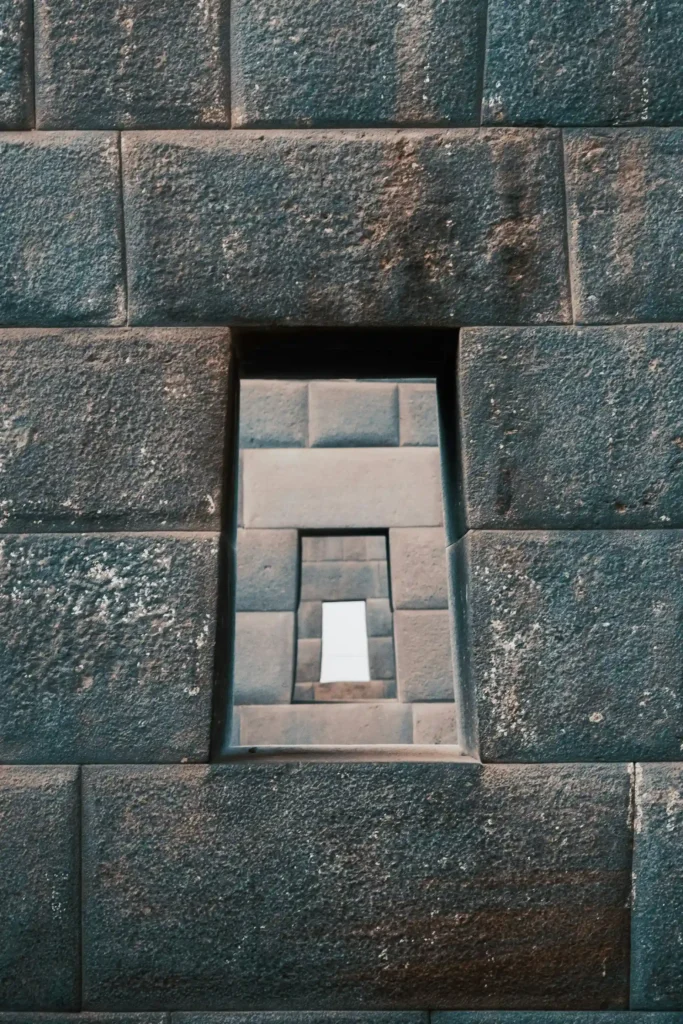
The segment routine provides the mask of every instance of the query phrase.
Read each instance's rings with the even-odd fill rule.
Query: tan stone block
[[[458,745],[458,726],[456,708],[455,703],[447,703],[433,702],[424,704],[415,703],[411,704],[413,716],[413,743],[418,744],[443,744]]]
[[[454,697],[454,676],[451,652],[450,621],[449,612],[440,610],[398,610],[394,615],[397,673],[397,684],[399,700],[406,702],[435,701],[452,701]]]
[[[438,528],[425,528],[391,529],[390,534],[390,559],[393,603],[395,609],[448,609],[448,597],[446,543],[445,530]]]

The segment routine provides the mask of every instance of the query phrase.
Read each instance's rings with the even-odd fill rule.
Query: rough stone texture
[[[394,526],[437,526],[443,522],[439,452],[435,449],[405,448],[373,449],[314,449],[279,451],[243,451],[244,522],[247,527],[275,528],[290,527],[305,529],[384,528]]]
[[[20,1010],[66,1010],[78,1008],[80,996],[80,962],[79,792],[78,769],[71,767],[2,767],[0,772],[0,909],[3,925],[0,935],[0,1008]]]
[[[273,448],[306,447],[308,435],[308,385],[300,382],[273,380],[246,380],[240,382],[239,439],[240,448]]]
[[[435,384],[417,383],[399,384],[400,445],[439,446],[438,411]]]
[[[680,881],[681,875],[683,820],[683,766],[671,764],[645,764],[636,766],[636,814],[634,843],[631,975],[631,1004],[635,1009],[658,1010],[680,1009],[683,1004],[683,901]]]
[[[683,192],[680,187],[680,168],[683,157],[683,129],[641,129],[568,131],[565,140],[570,249],[576,319],[581,322],[683,321],[683,293],[679,285],[683,271],[683,241],[679,227],[683,218]]]
[[[438,610],[409,611],[399,610],[394,613],[398,695],[401,701],[411,702],[432,701],[454,701],[454,671],[451,653],[451,632],[449,612]]]
[[[244,1011],[235,1013],[180,1012],[174,1015],[174,1024],[429,1024],[429,1016],[428,1012],[334,1011]],[[662,1024],[675,1024],[671,1020]]]
[[[202,760],[208,756],[217,568],[217,538],[212,535],[158,534],[4,536],[0,543],[0,758],[7,762],[170,761],[183,759]]]
[[[518,528],[543,529],[683,526],[683,416],[680,399],[683,370],[683,328],[679,326],[633,326],[627,327],[512,329],[471,329],[462,332],[459,366],[460,429],[468,526],[473,529]]]
[[[222,322],[337,324],[421,324],[564,322],[569,319],[559,132],[548,130],[462,130],[449,131],[241,132],[129,133],[123,139],[131,323]]]
[[[291,700],[294,677],[294,657],[295,617],[294,612],[237,612],[235,628],[235,651],[233,676],[234,682],[233,697],[235,704],[287,703]]]
[[[148,1012],[144,1013],[121,1013],[87,1012],[76,1013],[44,1012],[0,1013],[0,1024],[171,1024],[171,1018],[169,1014]]]
[[[448,609],[448,595],[446,541],[445,531],[441,528],[416,528],[412,529],[394,529],[390,530],[391,582],[393,604],[396,609]]]
[[[335,703],[331,702],[244,706],[235,709],[240,725],[240,745],[245,746],[346,746],[388,744],[412,744],[412,715],[410,706],[384,700],[378,703],[367,701],[360,703]],[[318,684],[320,688],[334,684]],[[315,686],[313,696],[317,700]]]
[[[286,127],[407,124],[477,124],[485,18],[485,0],[444,0],[406,4],[396,0],[381,3],[349,0],[330,5],[297,0],[284,8],[275,0],[239,0],[233,3],[232,42],[233,72],[233,116],[236,126],[261,127]]]
[[[468,564],[468,635],[463,639],[469,654],[469,671],[477,702],[481,759],[500,761],[559,761],[639,759],[681,759],[683,700],[680,684],[683,654],[680,614],[683,560],[683,535],[678,531],[470,532],[461,543]]]
[[[296,530],[251,530],[237,529],[237,560],[236,605],[238,611],[293,611],[297,609],[298,591],[298,535]]]
[[[413,703],[411,706],[413,718],[413,744],[433,744],[440,745],[444,744],[457,745],[459,737],[457,709],[454,703],[445,703],[434,702],[423,704]]]
[[[297,611],[297,635],[300,639],[322,638],[322,601],[300,601]]]
[[[579,17],[573,0],[536,0],[532,3],[511,4],[503,0],[491,0],[488,13],[488,39],[483,107],[483,123],[576,125],[674,123],[683,120],[683,85],[680,74],[680,52],[683,36],[678,0],[653,0],[647,3],[631,0],[616,3],[588,0],[581,4]]]
[[[373,447],[397,445],[399,436],[398,396],[396,384],[378,382],[314,381],[309,385],[309,442],[312,447]]]
[[[303,601],[348,601],[363,600],[367,598],[388,598],[388,580],[387,563],[382,561],[342,562],[325,561],[320,563],[306,562],[302,564],[301,583],[301,597]]]
[[[122,264],[122,222],[119,157],[116,135],[107,133],[66,132],[50,133],[0,133],[0,204],[4,210],[0,230],[0,323],[21,325],[118,324],[125,323],[126,297]]]
[[[0,128],[15,130],[33,127],[32,20],[32,3],[28,0],[3,0],[0,4],[0,21],[2,28],[0,39]]]
[[[554,1012],[551,1018],[546,1011],[437,1011],[429,1016],[431,1024],[551,1024],[616,1024],[680,1024],[681,1020],[680,1014],[672,1013],[662,1013],[655,1015],[634,1011],[603,1011]]]
[[[0,528],[6,531],[96,529],[219,528],[229,359],[229,334],[216,330],[125,330],[8,329],[0,332]]]
[[[299,636],[297,640],[297,652],[295,681],[309,683],[319,682],[321,674],[321,659],[322,647],[321,640],[317,638],[303,638]]]
[[[37,117],[39,129],[190,128],[228,127],[230,123],[228,54],[228,0],[202,0],[201,4],[170,0],[161,5],[141,0],[41,0],[36,5]]]
[[[87,1006],[128,1008],[163,1003],[169,1008],[400,1007],[529,1006],[541,1008],[626,1007],[631,843],[628,768],[614,765],[481,766],[474,764],[253,764],[85,769],[84,948],[84,999]]]
[[[389,599],[366,599],[366,624],[369,637],[374,637],[391,636],[393,632],[393,617],[391,605]]]

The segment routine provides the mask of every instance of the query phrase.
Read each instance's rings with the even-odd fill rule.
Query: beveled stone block
[[[394,528],[389,534],[392,596],[394,607],[398,609],[448,609],[446,537],[444,528]]]
[[[437,447],[439,443],[438,410],[435,384],[421,383],[401,383],[399,387],[400,437],[400,445]]]
[[[240,384],[239,433],[240,448],[278,448],[305,447],[308,442],[308,387],[305,382],[278,380],[243,379]]]
[[[309,427],[310,443],[312,447],[374,447],[399,445],[398,393],[396,384],[379,382],[333,381],[312,381],[309,386]]]
[[[406,702],[443,701],[454,701],[454,671],[451,653],[451,630],[449,612],[441,610],[399,610],[394,613],[394,626],[396,653],[397,685],[399,700]]]
[[[269,611],[295,611],[297,606],[299,577],[298,562],[298,535],[296,530],[273,530],[237,529],[237,560],[236,605],[238,611],[264,612]]]
[[[286,611],[274,612],[237,612],[235,618],[235,648],[233,678],[233,699],[235,704],[255,704],[288,703],[291,699],[294,677],[295,613]]]

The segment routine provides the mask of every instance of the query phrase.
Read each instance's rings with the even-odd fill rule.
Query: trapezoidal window
[[[453,621],[450,613],[436,375],[413,373],[391,378],[369,374],[362,363],[353,374],[348,359],[318,375],[304,365],[287,374],[270,372],[255,359],[239,383],[239,502],[236,547],[235,627],[231,685],[231,719],[224,754],[257,751],[437,748],[446,756],[460,753],[453,661]]]

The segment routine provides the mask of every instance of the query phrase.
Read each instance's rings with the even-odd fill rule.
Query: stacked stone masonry
[[[683,5],[680,0],[337,0],[163,0],[0,0],[0,949],[0,1024],[683,1024],[683,348]],[[326,703],[291,704],[298,640],[317,641],[316,610],[300,605],[300,532],[344,532],[353,516],[356,531],[388,537],[390,605],[367,606],[371,636],[394,636],[396,695],[336,704],[355,743],[450,746],[455,735],[465,755],[437,763],[272,761],[247,755],[219,764],[232,631],[242,745],[260,744],[282,711],[271,745],[301,742],[301,708],[317,716],[311,736],[335,744]],[[239,448],[235,429],[242,328],[320,328],[300,341],[311,355],[328,351],[327,329],[374,328],[376,413],[334,381],[242,380]],[[448,328],[438,419],[432,385],[401,378],[393,328],[410,329],[416,360],[427,328]],[[324,502],[315,483],[323,473],[334,485]],[[249,704],[240,704],[239,678],[250,678]],[[372,496],[360,518],[357,488]]]

